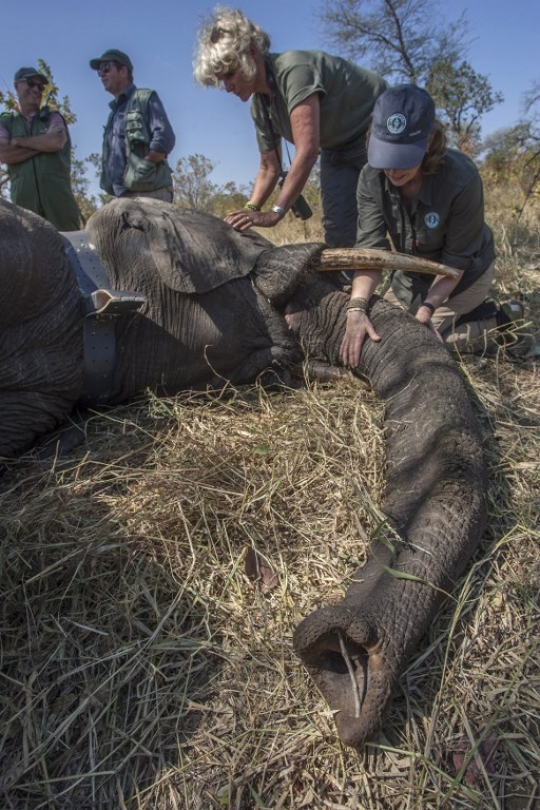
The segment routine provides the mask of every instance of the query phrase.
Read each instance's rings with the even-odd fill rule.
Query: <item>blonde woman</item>
[[[270,36],[240,11],[217,6],[210,20],[199,32],[194,64],[194,76],[199,83],[224,89],[244,102],[250,101],[260,155],[260,163],[250,200],[245,209],[230,212],[225,220],[243,232],[252,227],[274,227],[298,200],[320,153],[321,184],[325,237],[329,246],[351,246],[355,243],[357,222],[356,191],[359,174],[366,161],[366,134],[375,102],[386,87],[386,82],[379,76],[348,61],[321,51],[289,51],[279,54],[270,52]],[[283,180],[281,145],[282,137],[295,146],[289,172]],[[271,211],[262,210],[279,180],[283,181],[276,202]]]

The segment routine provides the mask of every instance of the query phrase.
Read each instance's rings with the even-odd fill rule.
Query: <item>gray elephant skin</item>
[[[404,666],[421,641],[446,593],[452,590],[479,543],[486,521],[486,480],[480,432],[461,372],[447,351],[426,328],[405,313],[374,297],[371,318],[382,340],[365,344],[358,373],[367,378],[376,394],[384,401],[387,471],[383,509],[388,521],[388,540],[373,544],[367,563],[352,576],[352,583],[340,603],[317,610],[302,621],[294,633],[294,648],[334,712],[338,733],[345,745],[361,746],[377,733]],[[115,319],[116,361],[107,402],[116,404],[147,388],[169,394],[185,389],[217,388],[251,382],[267,371],[286,369],[305,355],[338,365],[348,296],[312,269],[322,245],[275,246],[256,234],[241,235],[210,214],[182,212],[162,201],[116,200],[93,215],[86,228],[115,290],[139,290],[147,300],[141,311]],[[80,399],[83,383],[83,298],[60,235],[45,220],[0,200],[3,293],[0,306],[0,456],[13,457],[63,422]]]

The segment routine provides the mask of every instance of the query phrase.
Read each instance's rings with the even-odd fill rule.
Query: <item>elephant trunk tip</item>
[[[306,618],[296,629],[293,641],[295,650],[304,663],[313,680],[334,713],[338,734],[343,744],[354,747],[362,746],[377,732],[381,725],[383,714],[394,690],[396,679],[393,668],[389,667],[381,650],[382,644],[369,620],[342,604],[316,611]]]

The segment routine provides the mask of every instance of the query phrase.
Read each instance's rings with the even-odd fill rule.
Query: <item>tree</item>
[[[215,167],[214,163],[208,158],[200,154],[195,154],[178,160],[174,171],[173,178],[175,201],[179,207],[193,210],[212,211],[213,200],[217,187],[209,178]]]
[[[102,168],[102,155],[99,153],[91,153],[85,160],[85,162],[92,166],[95,172],[95,175],[98,181],[100,180]],[[102,206],[114,199],[114,197],[103,191],[98,192],[98,200],[100,205]]]
[[[518,221],[527,203],[540,200],[540,112],[537,107],[540,103],[540,81],[525,96],[525,113],[530,114],[511,128],[501,129],[486,139],[483,145],[484,151],[484,171],[494,181],[500,184],[513,180],[517,182],[524,196],[520,207],[515,209]]]
[[[540,103],[540,80],[535,82],[534,82],[532,87],[525,95],[525,112],[528,113],[538,104]],[[540,117],[540,113],[537,112],[535,116]]]
[[[439,110],[439,117],[447,126],[451,144],[463,151],[474,156],[478,154],[481,144],[480,119],[482,115],[492,110],[494,106],[504,100],[501,93],[493,91],[486,76],[476,73],[468,62],[453,63],[439,59],[433,64],[426,82],[426,88],[432,96]]]
[[[86,169],[85,165],[89,160],[88,158],[84,160],[76,159],[73,155],[71,166],[71,184],[73,193],[75,197],[84,223],[88,220],[91,215],[98,209],[98,203],[95,197],[89,194],[89,187],[90,183],[86,175]]]
[[[527,199],[532,196],[540,197],[540,81],[536,81],[533,85],[531,89],[525,96],[525,112],[532,115],[529,120],[529,142],[530,154],[528,163],[532,176]]]
[[[467,32],[467,25],[463,14],[455,23],[433,22],[442,18],[433,11],[434,0],[336,0],[326,0],[321,17],[329,40],[353,59],[371,58],[373,69],[384,76],[391,77],[395,83],[404,82],[420,84],[427,75],[433,62],[440,59],[455,62],[461,47],[461,43]]]
[[[229,181],[222,186],[218,188],[214,197],[212,212],[217,216],[224,217],[229,211],[242,209],[249,198],[249,191],[243,186],[237,187],[234,181]]]
[[[235,183],[231,181],[222,186],[214,183],[209,179],[216,165],[206,156],[198,154],[178,159],[173,176],[175,202],[180,208],[207,212],[222,216],[228,211],[243,207],[248,198],[245,187],[237,187]]]
[[[475,73],[469,63],[462,59],[467,47],[468,25],[463,13],[456,22],[447,22],[436,8],[440,4],[435,0],[326,0],[321,16],[329,41],[346,53],[350,58],[371,59],[373,69],[388,79],[390,83],[413,83],[429,89],[454,142],[475,151],[479,137],[479,121],[481,116],[503,100],[502,94],[493,92],[486,77]]]

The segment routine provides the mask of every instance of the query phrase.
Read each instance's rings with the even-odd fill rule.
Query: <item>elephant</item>
[[[0,200],[3,294],[0,309],[0,456],[15,456],[64,421],[77,403],[115,405],[148,388],[161,393],[239,385],[286,371],[307,356],[339,365],[339,350],[345,327],[347,294],[320,271],[326,250],[319,243],[277,247],[256,233],[239,234],[217,217],[199,212],[183,212],[171,204],[155,200],[117,199],[91,216],[84,233],[62,234],[34,214]],[[419,644],[444,597],[464,571],[481,538],[486,520],[486,476],[481,433],[462,374],[451,356],[426,327],[401,310],[373,296],[370,316],[382,341],[366,343],[357,373],[366,378],[385,405],[387,471],[383,510],[387,519],[387,538],[373,543],[367,563],[355,573],[343,600],[307,615],[294,632],[293,647],[333,711],[340,739],[349,746],[362,746],[377,733],[406,662]]]

